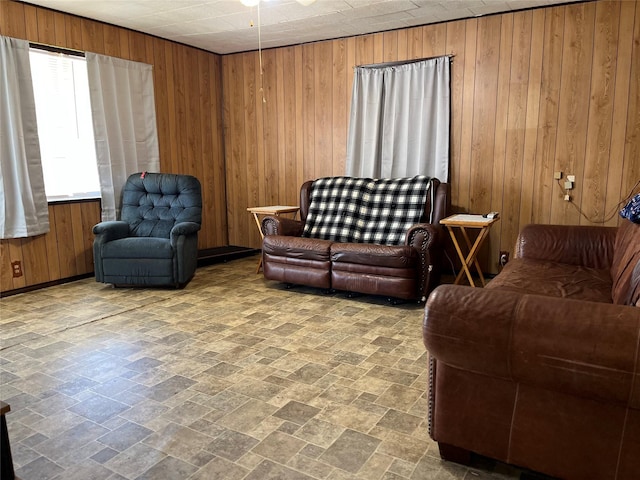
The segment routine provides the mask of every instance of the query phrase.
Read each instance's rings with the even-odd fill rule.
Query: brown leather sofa
[[[640,225],[624,220],[619,227],[557,226],[531,225],[524,228],[517,241],[515,257],[484,289],[447,285],[436,288],[427,301],[423,326],[423,341],[430,355],[429,425],[431,437],[438,442],[442,458],[464,463],[469,461],[471,452],[563,479],[640,479]]]
[[[393,299],[415,300],[424,301],[432,289],[439,283],[443,253],[443,231],[438,221],[446,216],[449,185],[434,178],[430,180],[430,186],[419,223],[407,229],[403,245],[386,245],[371,243],[341,242],[317,238],[302,237],[310,206],[313,181],[306,181],[300,188],[300,218],[295,220],[278,216],[267,216],[261,221],[264,238],[262,248],[264,278],[289,284],[309,286],[324,289],[386,296]]]

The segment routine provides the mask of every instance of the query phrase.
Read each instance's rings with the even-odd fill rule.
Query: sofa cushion
[[[391,246],[371,244],[349,244],[335,243],[331,245],[331,261],[336,265],[349,263],[370,266],[371,268],[380,267],[403,269],[413,268],[420,263],[420,259],[418,251],[414,248],[410,246]]]
[[[635,224],[628,220],[623,220],[620,225],[617,232],[614,249],[614,255],[611,270],[612,285],[611,294],[614,303],[620,304],[640,306],[640,224]]]
[[[327,289],[331,287],[330,241],[326,240],[287,236],[273,235],[266,235],[263,242],[263,265],[265,278],[293,284],[300,284],[318,288],[323,288]]]
[[[291,259],[310,260],[326,262],[330,262],[330,248],[333,242],[326,240],[309,238],[274,235],[266,235],[263,241],[263,254],[278,257],[286,257]]]
[[[611,278],[608,269],[600,269],[527,258],[515,258],[505,265],[501,273],[488,283],[487,288],[494,289],[502,289],[515,292],[585,300],[595,302],[612,303],[611,296]]]
[[[311,189],[309,211],[307,215],[302,237],[321,239],[347,243],[358,242],[391,245],[403,244],[407,229],[420,221],[423,214],[430,184],[430,178],[422,175],[408,178],[379,179],[348,177],[328,177],[320,178],[313,182]]]

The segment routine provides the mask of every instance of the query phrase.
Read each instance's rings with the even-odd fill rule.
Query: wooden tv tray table
[[[274,206],[250,207],[246,210],[251,213],[252,213],[262,240],[264,236],[261,226],[259,215],[271,215],[278,216],[285,213],[293,213],[295,219],[299,210],[299,206],[288,206],[276,205]],[[262,263],[262,256],[261,254],[255,274],[259,273]]]
[[[482,245],[489,234],[491,226],[500,219],[498,217],[490,219],[486,218],[479,214],[457,214],[445,218],[440,221],[441,224],[446,226],[453,241],[454,246],[462,264],[462,268],[456,277],[454,284],[460,284],[465,273],[471,287],[477,287],[471,275],[470,267],[475,266],[483,287],[486,285],[485,279],[477,259],[477,255]],[[462,250],[455,233],[455,227],[460,230],[464,239],[468,252],[466,257]],[[472,243],[466,229],[479,229],[478,235],[472,245]]]

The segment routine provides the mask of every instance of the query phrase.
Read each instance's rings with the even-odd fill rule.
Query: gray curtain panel
[[[421,175],[438,178],[441,182],[448,182],[449,164],[450,92],[450,56],[404,63],[361,66],[355,68],[347,147],[346,175],[360,177],[383,178],[394,178]]]
[[[47,233],[50,228],[37,128],[37,124],[29,55],[29,42],[0,35],[0,235],[1,239],[28,237]]]
[[[129,175],[138,172],[158,172],[160,168],[152,69],[150,65],[87,52],[86,56],[97,159],[102,201],[102,221],[116,220],[120,215],[122,189]]]

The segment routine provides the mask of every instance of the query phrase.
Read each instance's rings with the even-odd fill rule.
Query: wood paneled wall
[[[589,224],[607,219],[640,178],[640,2],[604,0],[504,14],[264,51],[262,76],[257,51],[222,57],[229,227],[229,242],[236,245],[261,246],[258,233],[245,209],[250,206],[274,204],[298,204],[299,187],[305,179],[344,173],[353,66],[454,54],[451,76],[451,168],[452,208],[457,212],[501,211],[501,221],[494,225],[483,259],[486,270],[497,272],[499,250],[512,251],[518,231],[527,223]],[[572,204],[563,200],[563,193],[552,177],[554,171],[577,175]],[[614,214],[605,224],[616,225],[619,217]]]
[[[199,248],[227,245],[260,247],[260,238],[246,207],[273,204],[297,204],[299,187],[306,179],[344,173],[353,66],[452,54],[451,170],[452,206],[457,212],[501,211],[501,221],[495,225],[482,260],[486,269],[496,273],[499,250],[512,251],[518,230],[528,222],[590,224],[574,207],[580,207],[589,219],[603,221],[640,178],[640,3],[635,1],[597,1],[511,13],[263,51],[263,74],[257,52],[219,56],[135,32],[9,0],[0,0],[0,34],[37,42],[90,51],[153,64],[161,164],[163,171],[195,174],[204,186],[205,216]],[[43,237],[0,242],[2,269],[1,292],[92,271],[89,228],[100,219],[95,203],[50,206],[53,230]],[[565,202],[552,174],[559,170],[577,177],[572,203]],[[26,276],[10,279],[10,261],[22,260]],[[615,215],[604,224],[614,225],[619,221]]]
[[[170,173],[187,173],[196,176],[202,182],[204,207],[203,224],[199,239],[199,249],[228,245],[225,190],[224,145],[222,138],[222,88],[220,56],[136,32],[14,1],[0,0],[0,34],[59,47],[88,51],[151,64],[153,68],[161,170]],[[48,234],[26,239],[4,240],[0,242],[1,266],[2,273],[0,287],[1,292],[93,272],[91,227],[100,220],[99,202],[83,202],[70,204],[53,204],[49,206],[51,230]],[[22,261],[24,276],[12,279],[10,264],[14,261]]]
[[[91,228],[100,220],[100,201],[76,203],[62,203],[49,206],[49,218],[51,229],[47,234],[21,239],[0,241],[0,254],[2,258],[2,292],[6,291],[49,282],[54,280],[74,277],[93,271],[92,235]],[[13,279],[11,263],[15,261],[20,261],[24,275]]]

